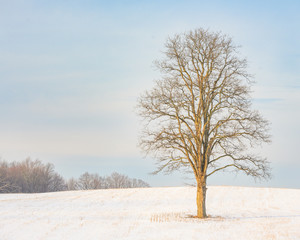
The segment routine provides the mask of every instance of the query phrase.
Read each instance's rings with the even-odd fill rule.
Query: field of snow
[[[128,239],[162,240],[187,239],[271,239],[300,239],[300,189],[283,189],[216,186],[208,188],[207,197],[207,211],[211,218],[203,220],[190,217],[196,213],[195,195],[197,190],[193,187],[129,189],[99,190],[51,193],[39,194],[0,194],[0,240],[28,239],[32,240],[55,239],[101,239],[105,240]]]

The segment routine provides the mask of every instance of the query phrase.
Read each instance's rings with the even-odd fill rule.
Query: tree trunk
[[[204,182],[198,182],[197,185],[197,217],[200,218],[205,218],[207,217],[206,212],[206,203],[205,205],[206,197],[206,183]]]

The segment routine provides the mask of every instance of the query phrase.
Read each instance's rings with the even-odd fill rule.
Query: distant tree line
[[[0,161],[0,193],[36,193],[49,192],[73,190],[103,189],[114,188],[126,188],[149,187],[149,184],[139,179],[129,178],[128,176],[114,172],[110,176],[106,177],[99,176],[97,173],[91,174],[87,172],[83,174],[77,179],[73,178],[66,180],[60,175],[54,171],[54,165],[49,163],[45,164],[38,160],[33,161],[29,158],[21,162],[15,162],[9,163],[5,161]]]
[[[121,188],[133,188],[150,187],[149,184],[140,179],[130,178],[128,176],[115,172],[110,175],[111,176],[106,177],[102,177],[97,174],[90,174],[87,172],[83,174],[77,179],[71,178],[71,179],[67,181],[67,189],[70,190],[79,190],[100,189]]]

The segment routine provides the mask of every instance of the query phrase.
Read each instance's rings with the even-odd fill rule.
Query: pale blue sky
[[[46,162],[54,163],[58,172],[66,177],[77,176],[85,171],[94,172],[105,175],[115,170],[133,177],[143,178],[153,186],[172,186],[181,185],[189,181],[178,174],[153,176],[147,174],[155,169],[155,161],[151,159],[145,160],[137,147],[138,132],[141,125],[134,111],[136,100],[142,91],[151,87],[154,79],[159,77],[152,64],[155,59],[159,59],[167,36],[200,27],[222,32],[231,36],[235,43],[242,46],[241,53],[249,59],[249,72],[255,75],[256,84],[253,89],[254,104],[272,123],[273,143],[258,150],[272,162],[274,176],[271,181],[259,184],[246,177],[220,173],[209,180],[209,184],[219,185],[224,184],[283,187],[300,187],[300,161],[299,156],[300,132],[299,122],[300,114],[300,1],[120,1],[8,1],[0,0],[0,156],[9,161],[22,160],[29,156],[34,159],[38,158]]]

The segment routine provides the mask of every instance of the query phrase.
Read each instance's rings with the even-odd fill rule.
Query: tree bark
[[[200,218],[205,218],[207,217],[206,212],[206,183],[204,182],[198,182],[197,185],[197,197],[196,201],[197,205],[197,217]]]

